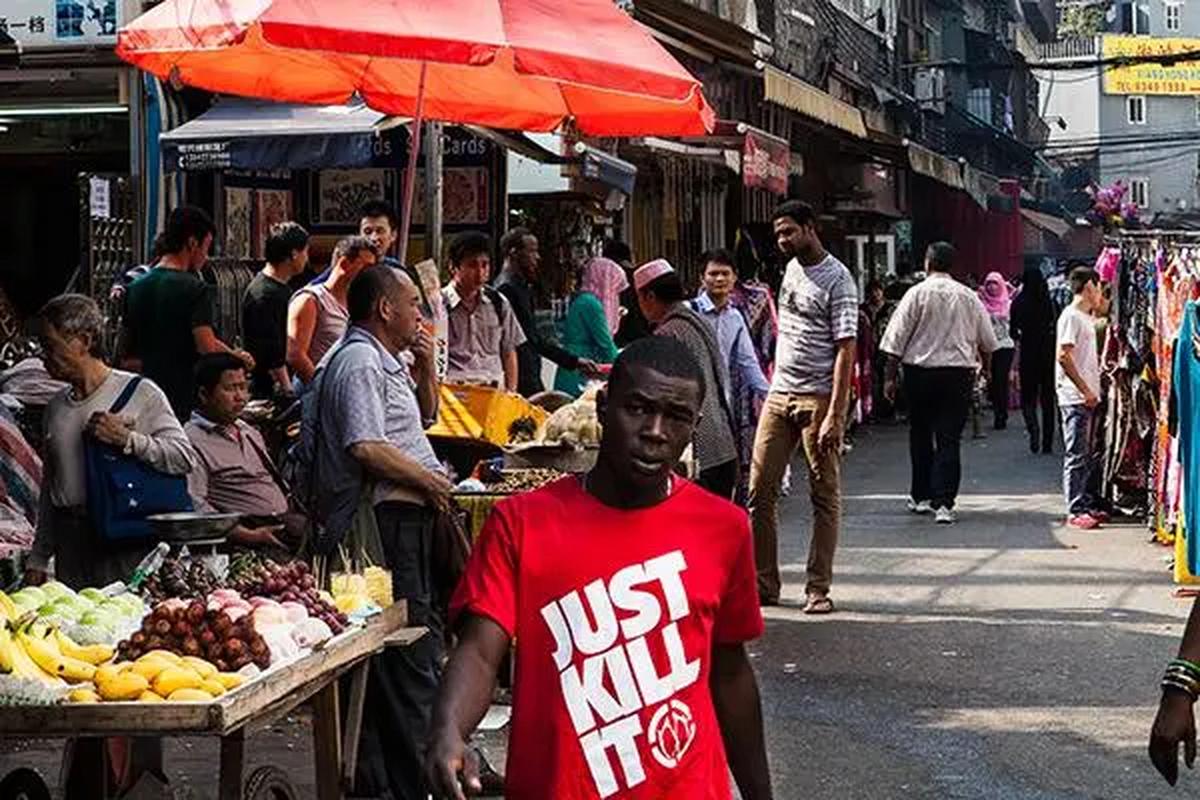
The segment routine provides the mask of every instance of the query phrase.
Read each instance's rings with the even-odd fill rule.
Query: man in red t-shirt
[[[432,726],[428,765],[435,796],[460,799],[479,792],[477,768],[464,743],[488,709],[497,670],[513,639],[519,640],[505,796],[517,800],[730,800],[730,770],[745,800],[772,798],[757,684],[743,645],[763,632],[748,520],[743,510],[671,474],[698,422],[704,391],[702,374],[686,347],[668,337],[650,337],[631,344],[616,360],[607,389],[596,403],[604,431],[597,466],[584,477],[569,477],[499,504],[485,527],[451,606],[461,637],[445,675]]]

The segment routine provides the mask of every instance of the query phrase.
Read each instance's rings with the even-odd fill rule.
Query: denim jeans
[[[1099,502],[1100,460],[1101,454],[1094,441],[1094,429],[1096,422],[1096,411],[1081,404],[1060,407],[1063,426],[1064,448],[1063,483],[1068,514],[1072,516],[1089,513],[1096,510]]]

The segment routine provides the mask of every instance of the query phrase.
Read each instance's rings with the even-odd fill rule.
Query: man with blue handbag
[[[190,509],[185,476],[196,464],[195,452],[162,391],[150,379],[111,368],[104,360],[102,314],[93,300],[81,295],[69,294],[53,298],[40,312],[40,339],[47,373],[70,386],[49,402],[45,414],[45,465],[37,536],[28,563],[26,582],[34,585],[45,580],[49,561],[53,556],[55,578],[75,589],[127,579],[151,544],[147,514]]]
[[[66,294],[50,300],[39,314],[42,357],[49,376],[69,384],[46,408],[43,484],[35,543],[27,563],[26,585],[38,585],[46,580],[52,559],[55,578],[75,589],[127,580],[151,545],[147,514],[190,508],[184,476],[194,467],[197,458],[163,391],[147,378],[111,368],[104,360],[104,318],[94,300],[78,294]],[[111,775],[103,768],[106,739],[73,739],[64,756],[65,798],[101,798],[127,790],[146,772],[163,781],[161,740],[154,738],[133,738],[122,773],[110,786]]]

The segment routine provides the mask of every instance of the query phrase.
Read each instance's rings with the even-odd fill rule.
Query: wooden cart
[[[307,701],[312,700],[315,772],[318,800],[337,800],[343,797],[353,778],[357,756],[370,657],[390,646],[409,646],[427,632],[422,628],[406,628],[406,611],[403,600],[372,619],[364,628],[338,637],[296,661],[207,703],[139,703],[133,702],[14,707],[0,707],[0,736],[11,738],[47,738],[121,735],[194,736],[218,736],[220,740],[219,800],[241,800],[256,778],[243,781],[246,737],[273,724]],[[339,709],[338,679],[352,673],[344,727]]]

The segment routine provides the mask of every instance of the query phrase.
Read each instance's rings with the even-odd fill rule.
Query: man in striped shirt
[[[857,287],[849,269],[823,248],[812,207],[798,201],[785,202],[775,211],[773,225],[779,249],[792,259],[787,266],[779,296],[779,337],[771,389],[757,428],[751,470],[749,502],[755,539],[760,599],[763,605],[778,605],[781,586],[777,549],[778,526],[777,507],[784,471],[801,444],[808,470],[813,514],[813,529],[808,562],[805,613],[824,614],[834,610],[829,595],[834,554],[840,526],[840,457],[854,364],[858,316]]]

